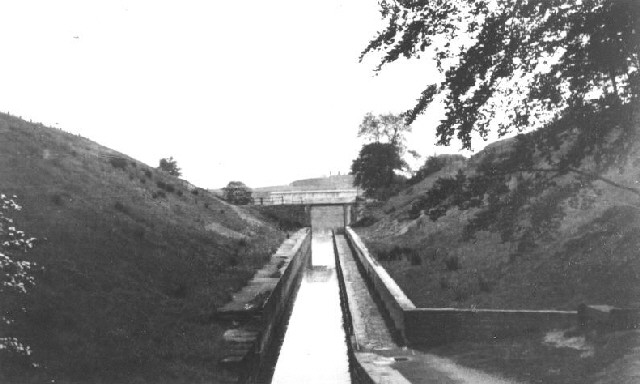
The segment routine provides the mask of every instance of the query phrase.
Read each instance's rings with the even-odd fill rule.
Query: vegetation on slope
[[[419,306],[440,307],[543,308],[575,309],[579,303],[640,306],[640,260],[636,257],[640,244],[640,199],[638,166],[640,159],[638,116],[633,103],[605,107],[599,110],[577,108],[553,124],[541,130],[493,145],[470,160],[469,165],[458,170],[439,171],[413,187],[412,191],[391,199],[380,209],[386,213],[375,225],[360,230],[379,258],[413,301]]]
[[[82,138],[0,114],[0,192],[16,196],[23,209],[13,215],[17,225],[39,240],[27,257],[42,268],[35,276],[35,286],[18,300],[25,311],[20,320],[0,328],[4,334],[9,330],[33,350],[20,364],[0,351],[0,382],[112,383],[176,383],[221,382],[229,378],[217,366],[220,351],[218,343],[224,326],[215,322],[215,312],[267,259],[284,237],[272,225],[256,218],[252,209],[231,206],[208,193],[174,177]],[[1,296],[0,308],[6,308],[8,297]]]

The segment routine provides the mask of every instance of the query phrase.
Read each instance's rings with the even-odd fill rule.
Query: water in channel
[[[312,238],[312,263],[305,271],[292,311],[272,379],[272,384],[301,383],[307,384],[318,383],[350,383],[347,348],[340,305],[339,289],[336,271],[333,245],[330,232],[314,232]]]

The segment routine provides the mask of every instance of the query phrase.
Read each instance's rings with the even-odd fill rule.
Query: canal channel
[[[315,230],[312,234],[311,262],[305,271],[285,329],[277,361],[273,373],[271,383],[276,384],[350,383],[347,342],[344,329],[332,236],[330,231]]]

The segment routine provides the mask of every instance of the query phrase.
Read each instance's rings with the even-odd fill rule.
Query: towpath
[[[445,384],[489,383],[502,384],[514,384],[515,382],[473,369],[460,366],[451,360],[400,346],[395,342],[383,315],[360,272],[356,261],[343,235],[336,235],[336,245],[343,274],[354,331],[355,356],[367,375],[376,383],[413,384],[432,383]]]

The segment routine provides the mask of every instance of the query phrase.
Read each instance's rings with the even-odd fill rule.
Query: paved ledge
[[[235,327],[227,330],[223,335],[223,343],[224,355],[220,362],[229,367],[234,367],[247,371],[244,367],[249,360],[259,358],[264,350],[268,348],[272,341],[272,334],[280,321],[301,277],[303,268],[307,262],[310,252],[310,231],[306,228],[297,232],[283,243],[265,266],[255,273],[254,277],[238,292],[232,295],[233,300],[217,311],[217,318],[235,322]]]

